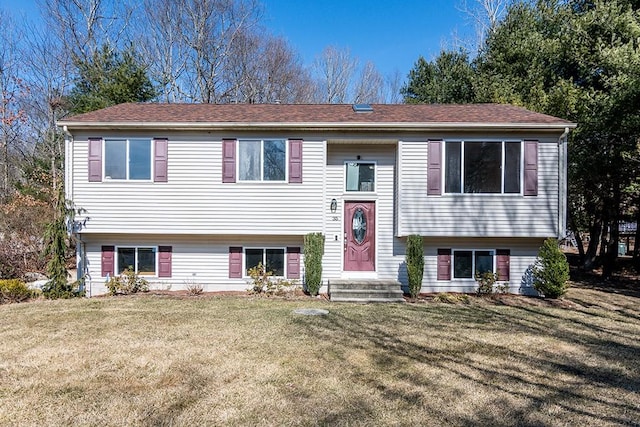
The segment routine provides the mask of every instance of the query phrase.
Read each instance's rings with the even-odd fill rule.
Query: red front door
[[[375,202],[345,202],[345,213],[344,222],[345,226],[344,265],[344,271],[375,271]]]

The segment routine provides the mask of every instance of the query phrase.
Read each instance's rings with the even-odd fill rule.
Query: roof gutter
[[[110,129],[114,130],[137,129],[182,130],[279,130],[284,129],[307,130],[353,130],[376,131],[419,131],[442,130],[483,130],[490,129],[513,130],[562,130],[566,128],[576,128],[575,123],[486,123],[448,122],[419,123],[411,122],[370,123],[364,122],[349,123],[327,122],[231,122],[133,122],[129,121],[117,122],[87,122],[59,121],[56,125],[76,129]]]

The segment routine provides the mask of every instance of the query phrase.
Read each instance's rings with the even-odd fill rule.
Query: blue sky
[[[431,59],[445,46],[450,47],[454,33],[461,37],[473,33],[464,16],[456,7],[460,0],[262,0],[264,8],[264,24],[276,35],[284,37],[300,54],[305,64],[309,66],[325,47],[331,45],[342,49],[346,48],[363,63],[372,60],[383,75],[390,75],[397,70],[405,77],[419,56]],[[8,10],[16,17],[37,14],[36,0],[0,0],[0,8]]]

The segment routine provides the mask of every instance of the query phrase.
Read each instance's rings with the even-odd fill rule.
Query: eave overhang
[[[265,122],[135,122],[128,121],[122,122],[78,122],[61,120],[57,122],[57,126],[70,130],[91,130],[95,129],[114,130],[138,130],[142,129],[192,131],[221,131],[234,130],[238,131],[273,130],[318,131],[380,131],[389,132],[446,131],[503,130],[507,131],[528,130],[551,131],[563,131],[567,128],[573,129],[578,125],[568,122],[552,123],[480,123],[458,122],[433,122],[427,123],[407,122],[381,123],[353,122],[311,122],[307,123],[293,122],[287,123]]]

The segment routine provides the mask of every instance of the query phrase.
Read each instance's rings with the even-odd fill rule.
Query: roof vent
[[[352,106],[353,110],[357,113],[364,113],[373,112],[373,107],[369,104],[353,104]]]

